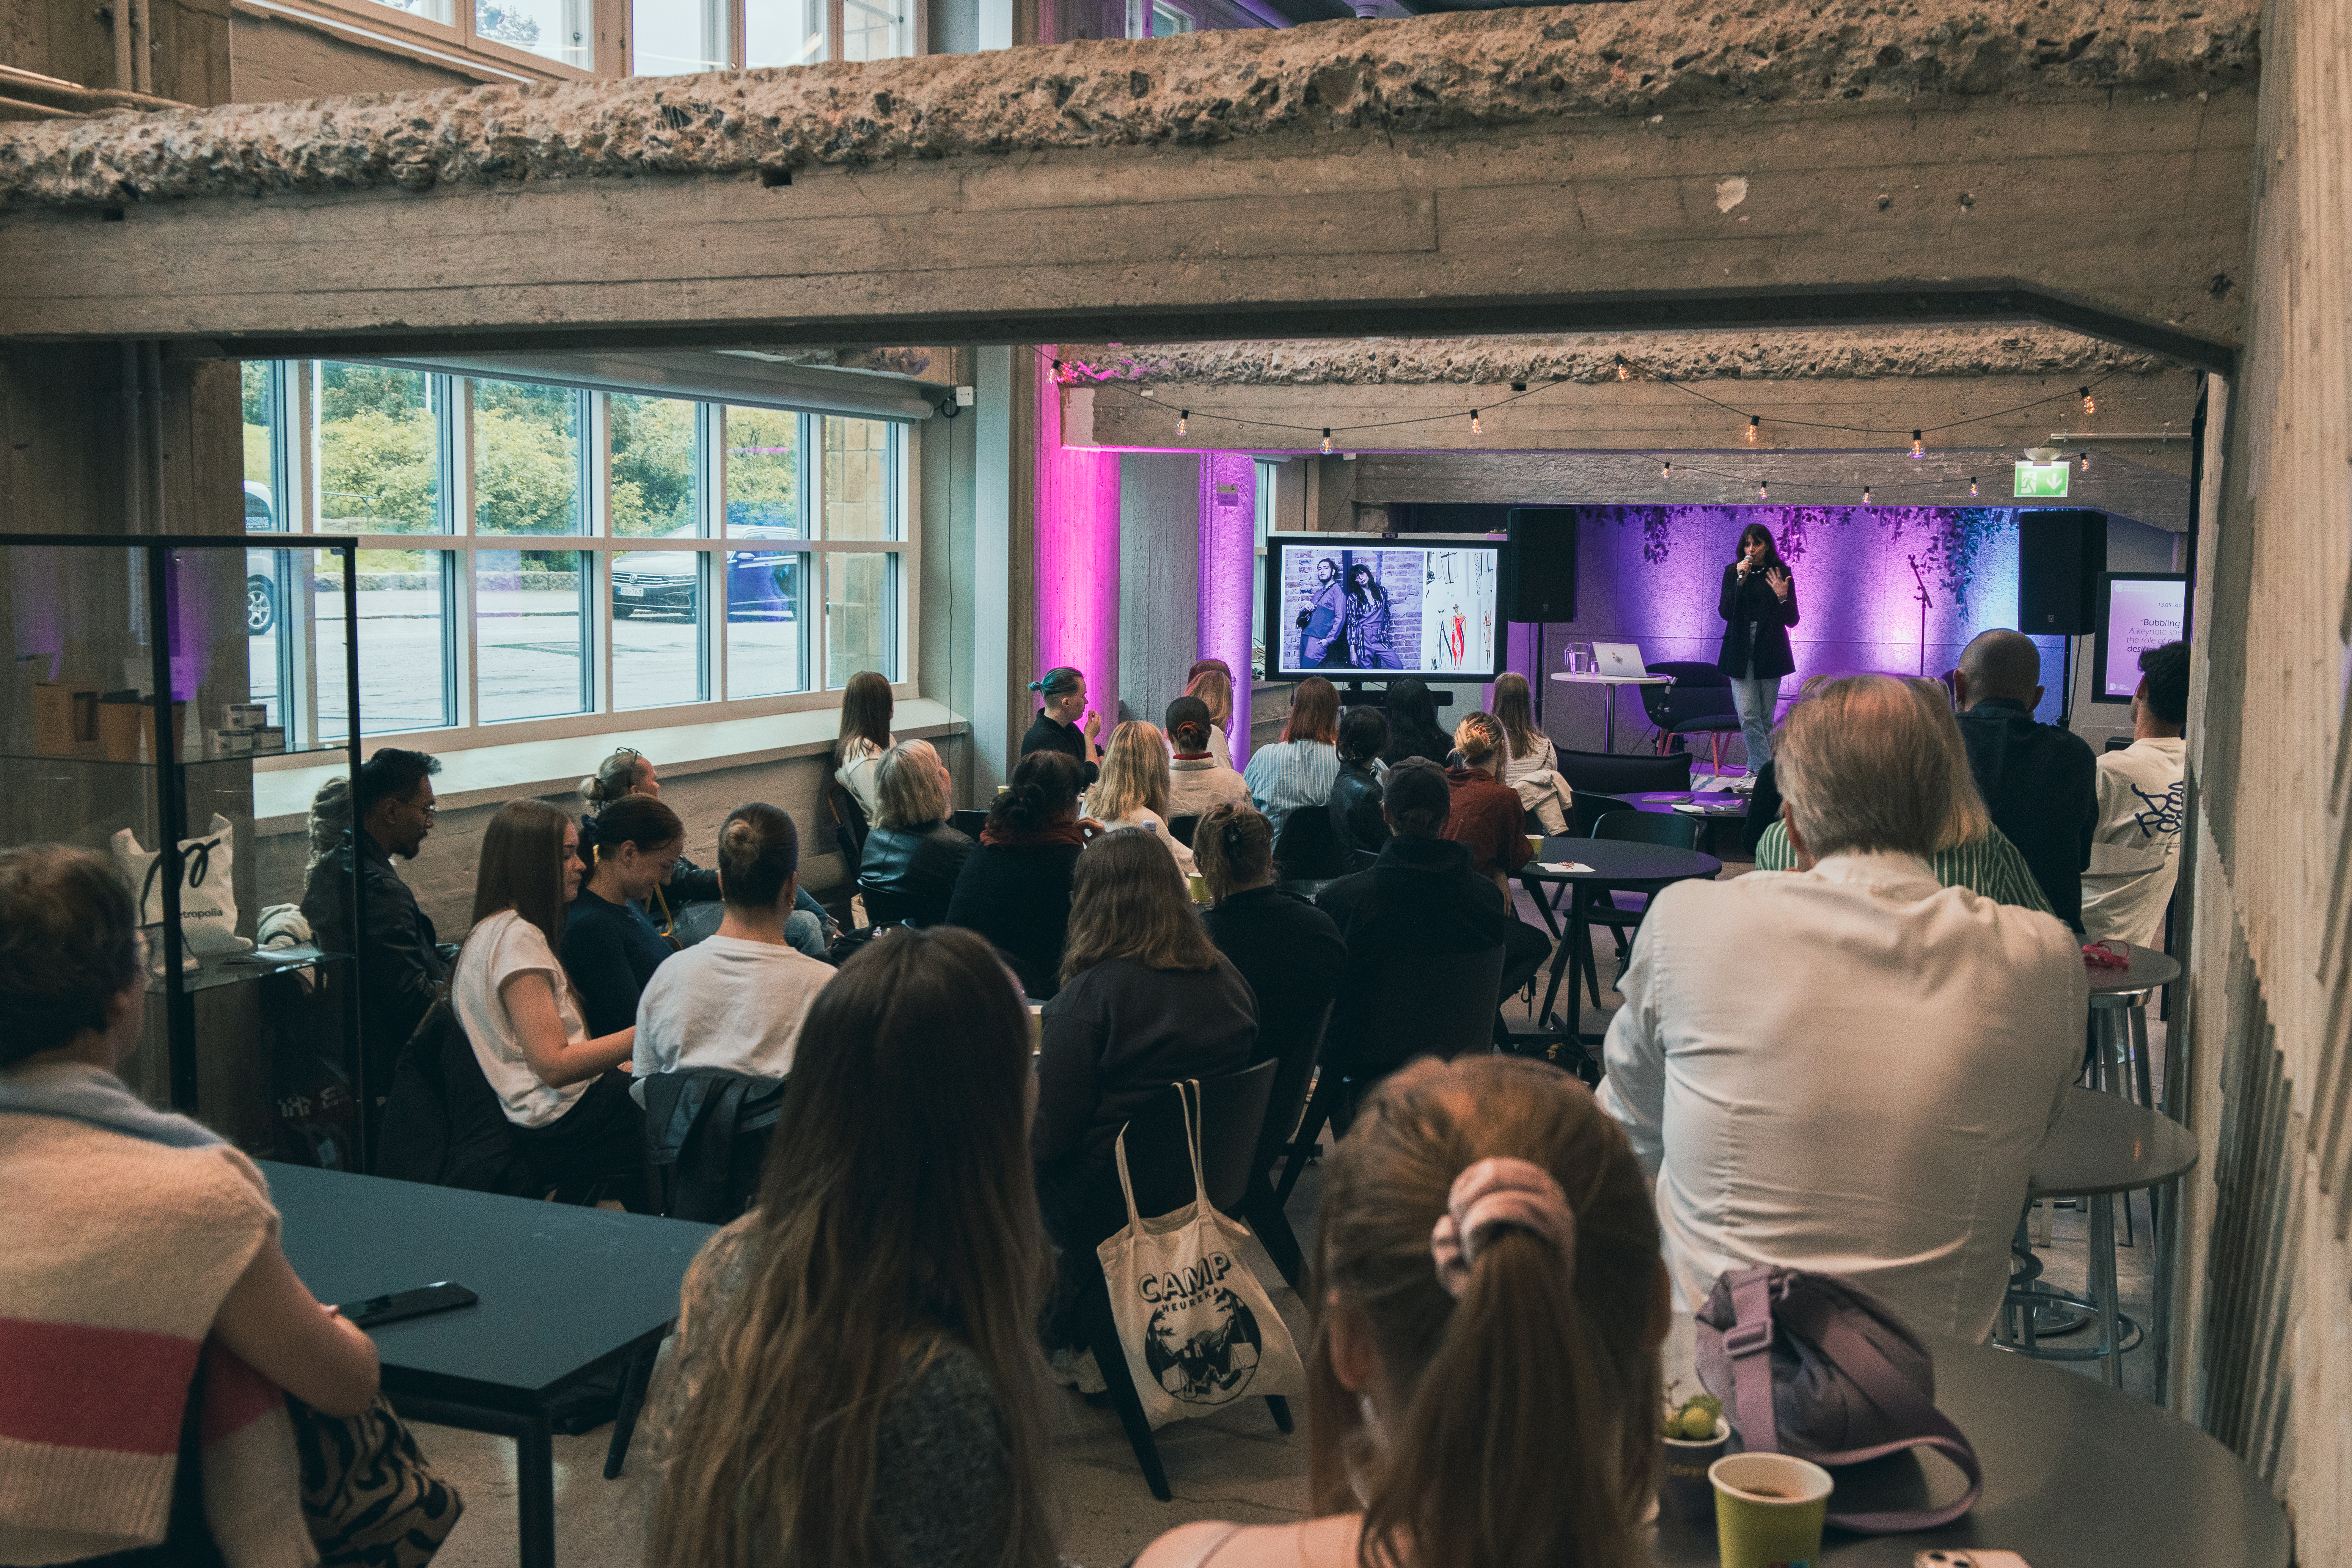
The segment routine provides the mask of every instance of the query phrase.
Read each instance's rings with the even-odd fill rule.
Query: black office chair
[[[1728,678],[1712,664],[1670,661],[1647,665],[1648,673],[1670,677],[1671,685],[1639,687],[1645,711],[1658,731],[1656,750],[1663,755],[1675,738],[1704,734],[1710,739],[1711,771],[1719,773],[1724,736],[1739,732],[1741,728]]]
[[[1463,1053],[1490,1050],[1506,951],[1499,945],[1475,953],[1429,955],[1418,962],[1391,963],[1383,969],[1363,1014],[1368,1026],[1360,1037],[1343,1042],[1336,1058],[1328,1036],[1318,1080],[1295,1139],[1286,1148],[1286,1163],[1276,1202],[1286,1205],[1307,1158],[1318,1152],[1317,1138],[1327,1122],[1342,1134],[1352,1119],[1352,1107],[1361,1091],[1413,1058],[1433,1056],[1449,1060]]]
[[[1318,805],[1294,808],[1286,817],[1272,848],[1279,882],[1309,897],[1323,883],[1349,874],[1354,868],[1352,858],[1340,845],[1328,810]]]
[[[1203,1081],[1199,1089],[1202,1178],[1213,1207],[1231,1216],[1247,1198],[1258,1143],[1278,1065],[1270,1059],[1238,1073]],[[1193,1173],[1180,1090],[1173,1085],[1127,1124],[1127,1160],[1139,1215],[1154,1217],[1184,1207],[1194,1200]],[[1107,1282],[1090,1251],[1080,1262],[1094,1265],[1077,1302],[1080,1321],[1111,1399],[1154,1498],[1168,1502],[1172,1497],[1151,1429],[1136,1390],[1112,1315]],[[1268,1395],[1267,1404],[1279,1429],[1288,1434],[1295,1426],[1286,1398]]]
[[[1302,1250],[1274,1189],[1273,1168],[1286,1152],[1304,1112],[1332,1010],[1328,1005],[1315,1023],[1312,1041],[1282,1043],[1281,1054],[1273,1059],[1278,1069],[1271,1093],[1247,1196],[1241,1211],[1289,1286],[1304,1293],[1306,1273]]]
[[[1703,822],[1687,815],[1630,811],[1612,812],[1599,818],[1591,837],[1601,839],[1650,844],[1696,851]],[[1631,937],[1646,913],[1649,897],[1639,892],[1589,893],[1585,914],[1589,924],[1609,927],[1615,941],[1621,967],[1630,953]],[[1593,980],[1595,1006],[1600,1006],[1596,975]]]
[[[1184,814],[1167,818],[1168,830],[1174,838],[1189,849],[1192,847],[1195,834],[1201,818],[1199,814]]]
[[[988,812],[982,808],[965,808],[952,811],[948,819],[950,826],[976,841],[986,824]]]
[[[1623,796],[1644,793],[1680,793],[1690,791],[1691,757],[1686,752],[1660,757],[1559,750],[1556,767],[1578,798],[1589,792],[1600,795]]]
[[[853,878],[862,861],[862,850],[870,826],[862,806],[847,788],[836,779],[826,783],[824,797],[828,819],[833,830],[837,850],[844,857],[845,869]]]
[[[918,911],[912,902],[896,894],[877,888],[860,878],[855,884],[863,900],[868,927],[898,926]]]

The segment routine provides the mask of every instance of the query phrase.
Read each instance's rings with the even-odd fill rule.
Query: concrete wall
[[[2175,1102],[2196,1128],[2208,1159],[2190,1178],[2172,1382],[2180,1405],[2269,1477],[2296,1519],[2298,1559],[2309,1568],[2352,1563],[2352,773],[2346,769],[2345,616],[2352,555],[2352,14],[2335,0],[2273,0],[2263,15],[2264,61],[2245,355],[2213,420],[2227,425],[2198,548],[2198,662],[2189,727],[2193,812],[2184,841],[2191,948],[2183,1073]]]
[[[233,18],[230,37],[231,88],[235,102],[269,102],[351,94],[468,87],[490,79],[415,56],[371,47],[344,35],[280,16],[238,12]]]
[[[82,85],[138,90],[182,103],[207,106],[231,102],[230,0],[147,0],[152,29],[144,73],[135,64],[131,79],[120,79],[111,19],[124,10],[120,1],[103,5],[86,0],[0,0],[0,62]]]

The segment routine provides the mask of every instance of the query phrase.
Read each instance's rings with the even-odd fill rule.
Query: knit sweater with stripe
[[[317,1558],[303,1520],[292,1431],[280,1390],[208,1337],[226,1294],[279,1225],[261,1174],[247,1158],[189,1120],[150,1110],[108,1072],[66,1062],[0,1071],[0,1563],[45,1564],[161,1542],[166,1535],[184,1415],[201,1358],[205,1371],[199,1424],[205,1521],[230,1568],[300,1568]]]

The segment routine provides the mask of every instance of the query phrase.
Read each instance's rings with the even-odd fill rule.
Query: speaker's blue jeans
[[[1751,774],[1771,759],[1771,732],[1774,726],[1780,677],[1730,679],[1734,704],[1741,721],[1748,770]]]

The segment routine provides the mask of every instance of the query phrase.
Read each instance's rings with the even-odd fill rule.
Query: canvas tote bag
[[[180,924],[185,959],[236,953],[250,950],[254,943],[237,934],[238,917],[231,878],[235,853],[233,824],[215,813],[205,834],[181,841]],[[127,827],[116,832],[110,843],[118,865],[132,886],[140,890],[140,921],[148,928],[160,928],[163,920],[163,889],[160,883],[161,856],[140,848],[133,830]],[[150,955],[150,964],[162,965],[163,950],[158,938]]]
[[[1121,1131],[1114,1151],[1129,1225],[1097,1247],[1120,1345],[1144,1411],[1153,1428],[1249,1397],[1304,1395],[1305,1368],[1286,1327],[1247,1264],[1238,1245],[1248,1230],[1215,1210],[1207,1197],[1201,1166],[1197,1079],[1181,1084],[1188,1142],[1196,1179],[1192,1204],[1148,1222],[1138,1215]]]

